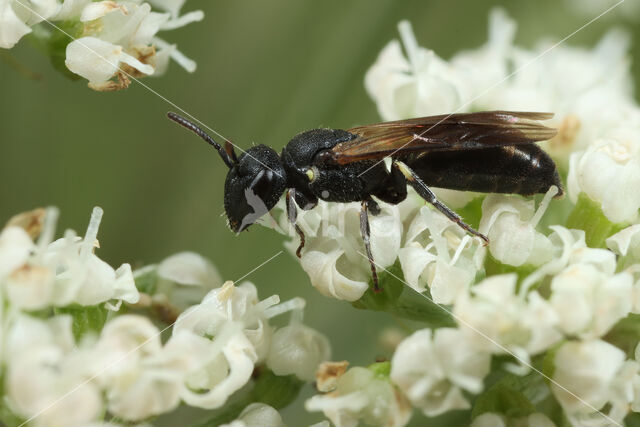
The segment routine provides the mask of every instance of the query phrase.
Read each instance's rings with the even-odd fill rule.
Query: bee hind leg
[[[403,162],[395,160],[392,165],[393,168],[397,168],[404,176],[408,184],[412,186],[420,196],[432,205],[449,219],[467,232],[478,237],[483,241],[483,245],[486,246],[489,244],[489,240],[486,236],[474,229],[463,221],[462,218],[437,199],[435,195],[424,183],[416,173]]]

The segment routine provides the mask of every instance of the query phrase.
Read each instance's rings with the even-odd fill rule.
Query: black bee
[[[442,115],[368,125],[345,130],[331,129],[314,129],[297,134],[284,148],[280,156],[270,147],[262,145],[252,147],[237,157],[230,142],[223,147],[192,122],[174,113],[168,113],[169,118],[199,135],[216,149],[229,169],[225,183],[224,205],[231,229],[236,232],[242,231],[274,207],[285,190],[288,217],[301,239],[297,252],[299,258],[306,238],[296,223],[297,206],[305,210],[315,207],[319,199],[334,202],[361,202],[360,222],[362,235],[371,267],[374,286],[378,291],[378,282],[375,265],[371,252],[368,212],[377,215],[381,209],[372,197],[390,204],[398,204],[407,197],[407,184],[411,185],[419,195],[463,229],[489,243],[488,238],[464,223],[460,217],[436,198],[429,186],[452,189],[492,193],[509,193],[525,195],[544,193],[554,184],[560,190],[556,197],[562,196],[562,186],[554,161],[534,142],[551,139],[557,130],[542,125],[537,121],[551,119],[552,113],[489,111],[464,114]],[[386,156],[392,160],[389,168],[383,161]]]

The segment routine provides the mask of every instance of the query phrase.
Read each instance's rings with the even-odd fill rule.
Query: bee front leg
[[[483,240],[483,245],[486,246],[489,244],[489,239],[484,235],[474,229],[467,224],[463,222],[462,218],[445,205],[439,201],[437,199],[435,195],[426,185],[414,171],[401,161],[395,160],[392,165],[393,168],[397,168],[404,176],[409,184],[415,189],[418,194],[437,209],[460,227],[469,233]]]
[[[372,200],[364,200],[361,205],[360,220],[360,224],[361,234],[364,242],[367,255],[370,264],[372,275],[373,282],[374,286],[374,292],[379,292],[380,290],[378,283],[378,278],[375,264],[371,250],[370,241],[370,228],[368,215],[369,205],[371,204],[377,207],[377,204]]]
[[[286,194],[286,209],[288,218],[301,240],[296,252],[297,257],[301,259],[301,252],[305,244],[305,237],[304,233],[300,227],[296,224],[297,214],[297,207],[294,200],[294,189],[289,189]]]

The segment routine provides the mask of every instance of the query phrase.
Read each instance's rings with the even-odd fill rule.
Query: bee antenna
[[[237,160],[231,144],[227,144],[230,153],[226,150],[201,128],[191,121],[173,112],[168,112],[166,117],[198,135],[217,150],[224,162],[230,169],[234,167]]]

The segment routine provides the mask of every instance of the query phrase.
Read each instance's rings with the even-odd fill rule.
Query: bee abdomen
[[[429,186],[459,190],[484,192],[489,193],[506,193],[528,195],[539,193],[544,193],[553,185],[557,185],[562,195],[562,185],[555,165],[551,158],[538,145],[529,145],[494,147],[462,151],[447,151],[429,152],[407,158],[406,162],[421,178]]]

